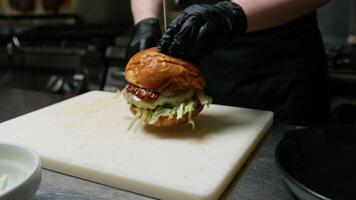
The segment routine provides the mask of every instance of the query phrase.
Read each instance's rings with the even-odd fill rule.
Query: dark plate
[[[340,125],[334,125],[325,127],[309,128],[288,131],[278,145],[275,154],[276,162],[287,184],[297,197],[304,200],[315,199],[356,199],[356,126]]]

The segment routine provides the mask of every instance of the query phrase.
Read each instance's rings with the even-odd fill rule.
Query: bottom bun
[[[186,114],[184,114],[182,118],[178,119],[175,117],[170,118],[168,117],[159,117],[159,118],[154,124],[150,124],[150,125],[160,127],[165,127],[172,126],[180,124],[186,123],[189,121],[188,114],[187,112]],[[192,118],[196,116],[203,110],[204,106],[197,101],[199,103],[196,103],[194,110],[192,113]],[[134,105],[131,105],[130,110],[134,115],[136,114],[136,110]]]

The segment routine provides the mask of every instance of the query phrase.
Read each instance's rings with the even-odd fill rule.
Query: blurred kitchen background
[[[130,33],[132,29],[132,19],[130,9],[129,0],[0,0],[0,86],[33,90],[63,95],[72,96],[91,90],[115,91],[122,88],[125,84],[123,74],[125,63],[125,50],[130,38]],[[331,86],[332,116],[335,122],[348,123],[356,123],[356,0],[344,0],[340,1],[334,0],[318,11],[319,24],[324,40],[327,55]],[[170,0],[169,7],[174,9],[174,0]],[[174,15],[176,12],[169,12]]]

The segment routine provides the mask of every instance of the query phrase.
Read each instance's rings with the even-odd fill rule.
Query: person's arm
[[[202,55],[211,52],[218,47],[226,44],[234,38],[247,32],[251,32],[273,27],[287,23],[304,15],[316,9],[327,2],[329,0],[233,0],[231,1],[221,1],[213,5],[201,4],[192,5],[186,8],[181,14],[177,16],[169,26],[158,43],[158,49],[163,53],[177,57],[185,58],[189,60],[196,60]]]
[[[130,59],[133,55],[140,51],[151,47],[155,47],[162,35],[158,18],[159,18],[159,14],[161,9],[162,0],[131,0],[131,8],[134,21],[134,28],[133,28],[131,40],[126,50],[126,60]]]
[[[162,0],[131,0],[131,9],[134,21],[135,25],[136,24],[141,21],[148,18],[159,18],[159,14],[161,9],[162,4]]]
[[[320,7],[328,2],[330,0],[233,0],[231,1],[241,6],[245,13],[247,17],[248,24],[247,25],[247,32],[251,32],[260,30],[284,24],[304,15]]]

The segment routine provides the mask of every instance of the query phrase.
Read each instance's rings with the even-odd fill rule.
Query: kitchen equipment
[[[123,51],[127,46],[115,46],[116,38],[122,36],[128,27],[127,25],[87,24],[76,25],[55,25],[37,26],[26,30],[12,37],[12,42],[5,44],[5,52],[0,56],[1,70],[6,72],[0,72],[0,80],[7,72],[12,78],[8,78],[6,85],[29,89],[69,95],[78,94],[89,90],[98,89],[102,90],[105,86],[108,73],[108,68],[114,64],[117,68],[125,65],[123,58],[116,56],[115,60],[107,57],[107,53],[110,47]],[[41,75],[43,81],[36,87],[33,83],[38,81],[33,77]],[[56,77],[60,77],[56,82],[57,88],[47,87]],[[26,76],[29,81],[24,81],[25,79],[17,78],[21,75]],[[83,77],[77,85],[78,80],[74,78],[79,76]],[[48,16],[48,20],[53,19]]]
[[[41,181],[41,165],[39,156],[31,149],[27,147],[20,145],[12,143],[0,143],[0,177],[4,175],[8,177],[6,182],[4,191],[0,192],[0,200],[29,200],[35,193],[38,189]]]
[[[121,1],[113,0],[87,1],[88,0],[2,0],[0,3],[0,13],[5,15],[22,14],[38,15],[47,14],[59,14],[74,13],[82,16],[87,23],[132,23],[132,19],[130,7],[130,0],[119,0]],[[59,11],[56,13],[52,11]]]
[[[40,154],[44,167],[56,171],[112,186],[161,199],[218,199],[233,178],[272,125],[273,113],[264,111],[217,105],[212,105],[204,110],[196,119],[196,128],[194,132],[189,125],[185,125],[169,128],[158,128],[143,126],[129,132],[128,125],[133,118],[125,101],[121,98],[115,99],[113,93],[93,91],[2,123],[0,127],[0,141],[17,142],[31,146]]]
[[[356,196],[356,192],[354,187],[356,182],[356,162],[355,158],[356,152],[356,126],[346,125],[332,125],[321,127],[300,129],[287,132],[277,147],[275,156],[277,164],[287,184],[294,193],[302,200],[354,199]]]
[[[9,0],[9,4],[11,8],[20,12],[24,12],[25,13],[34,11],[35,7],[35,0]]]

